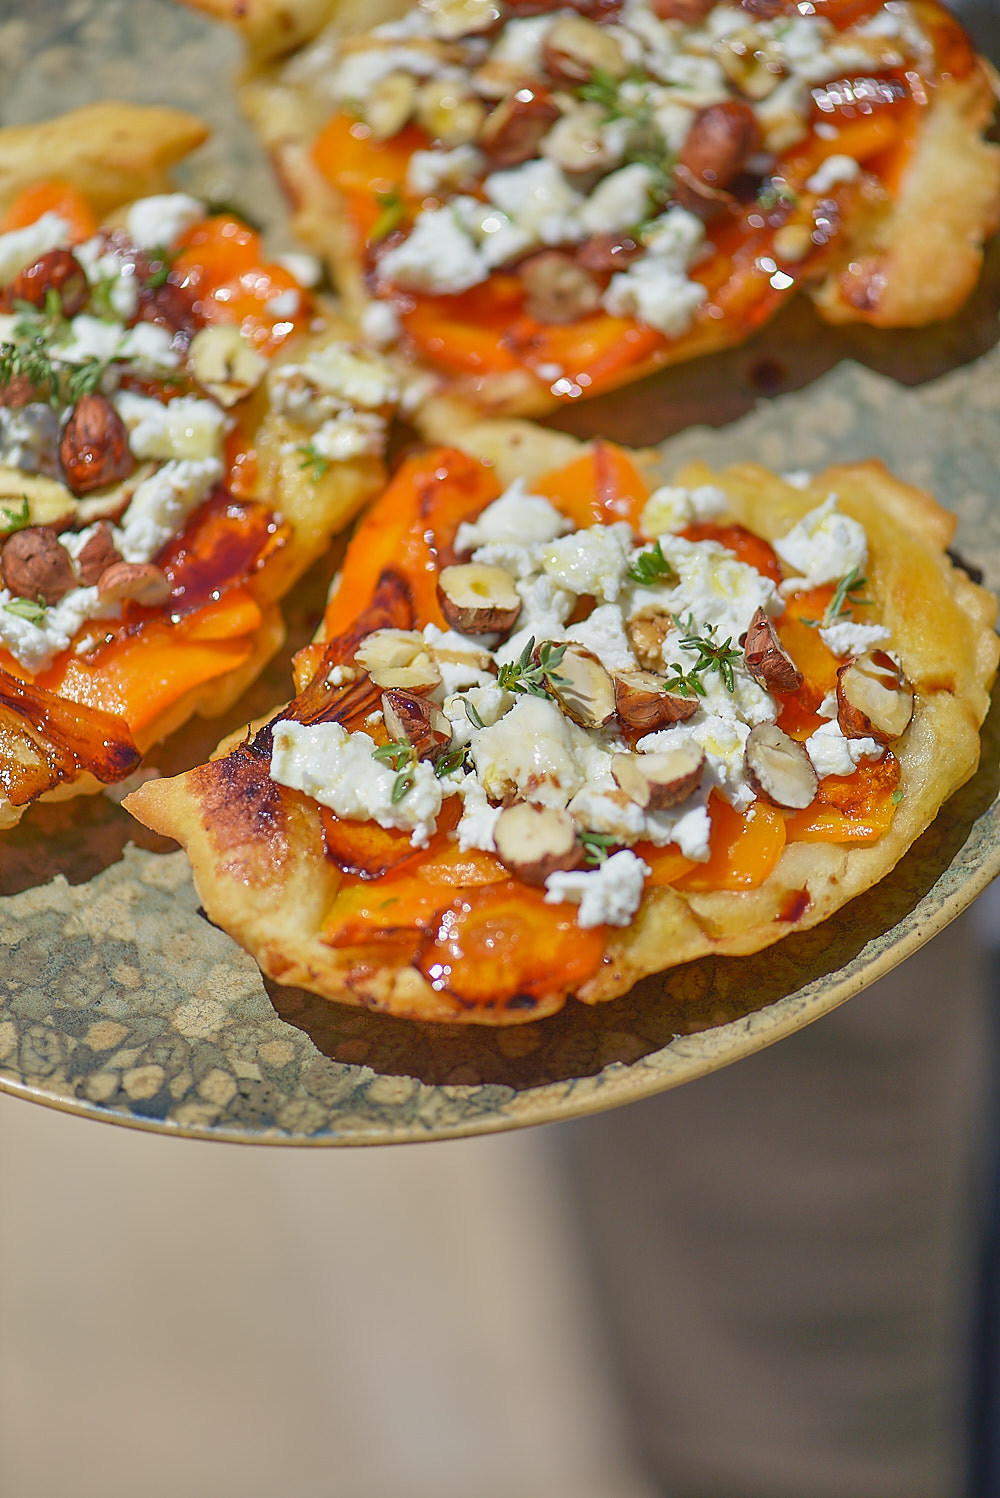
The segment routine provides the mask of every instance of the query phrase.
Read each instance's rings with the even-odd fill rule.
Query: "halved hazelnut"
[[[170,595],[171,585],[165,573],[152,563],[133,563],[118,561],[109,566],[101,575],[97,583],[98,595],[102,601],[111,603],[129,600],[145,605],[163,604]]]
[[[114,564],[122,560],[115,546],[110,525],[105,521],[101,521],[78,554],[76,560],[76,568],[80,583],[84,587],[96,586],[103,574]]]
[[[711,195],[716,190],[725,189],[741,170],[747,158],[759,146],[760,132],[752,107],[741,101],[731,99],[702,108],[697,114],[679,153],[677,169],[683,169],[684,180],[695,193]]]
[[[395,742],[405,741],[411,744],[419,759],[436,758],[451,743],[453,730],[447,717],[428,699],[414,693],[393,689],[382,692],[381,701],[384,724],[390,739]]]
[[[765,723],[752,727],[744,747],[744,760],[747,778],[756,794],[776,806],[796,810],[807,808],[815,798],[818,788],[818,776],[803,745],[792,738],[775,724]]]
[[[443,568],[437,578],[437,595],[443,615],[453,628],[464,634],[504,634],[510,631],[521,611],[521,600],[516,590],[513,576],[503,568],[468,562]]]
[[[545,89],[525,85],[499,104],[487,118],[481,130],[478,143],[494,168],[505,168],[517,166],[533,158],[542,139],[559,116],[559,111]]]
[[[662,647],[665,639],[675,628],[671,614],[664,611],[648,610],[637,615],[626,623],[626,633],[633,650],[641,666],[654,671],[663,669],[664,664]]]
[[[567,811],[561,808],[541,807],[525,802],[518,802],[502,811],[495,825],[494,840],[497,856],[508,869],[525,883],[541,887],[550,874],[579,867],[582,856],[575,821]]]
[[[593,311],[600,303],[601,290],[594,276],[572,256],[557,250],[547,250],[529,258],[519,266],[518,275],[526,292],[526,313],[540,322],[557,325],[573,322]]]
[[[417,82],[413,74],[404,70],[396,70],[385,75],[371,86],[363,102],[363,117],[376,141],[385,141],[398,134],[408,122],[416,106],[417,92]]]
[[[589,270],[600,273],[608,273],[623,269],[641,257],[645,252],[644,246],[625,232],[597,234],[583,242],[577,250],[577,262]]]
[[[617,753],[612,758],[611,771],[621,790],[640,806],[652,811],[667,809],[682,802],[699,787],[705,760],[704,751],[692,740],[685,738],[666,750],[642,754]]]
[[[762,608],[758,608],[749,624],[744,643],[744,657],[748,670],[755,680],[767,690],[786,693],[797,692],[802,686],[803,676],[784,649],[771,620]]]
[[[616,706],[618,716],[627,729],[633,730],[636,734],[654,732],[691,717],[698,709],[698,700],[663,691],[663,678],[647,671],[623,671],[614,674]]]
[[[583,16],[571,14],[557,17],[546,34],[543,45],[543,59],[547,72],[556,80],[572,85],[586,83],[599,71],[613,78],[623,78],[629,68],[621,45],[614,34]]]
[[[89,298],[90,291],[85,272],[76,257],[67,249],[53,249],[45,253],[17,274],[8,289],[11,302],[22,301],[44,308],[49,291],[57,293],[63,316],[70,318],[82,311]]]
[[[68,485],[77,496],[128,477],[134,467],[134,458],[129,447],[127,428],[111,402],[99,392],[84,396],[78,401],[65,427],[60,445],[60,458]]]
[[[870,737],[884,745],[898,738],[910,723],[914,708],[914,691],[901,669],[886,651],[877,650],[865,652],[842,665],[837,674],[838,724],[847,738]]]
[[[237,323],[218,323],[199,330],[192,340],[189,352],[189,364],[198,383],[224,407],[231,407],[256,389],[268,367],[266,359],[245,340]]]
[[[0,554],[0,580],[14,597],[40,600],[47,605],[54,605],[77,586],[69,554],[59,541],[55,531],[48,526],[36,525],[14,532],[6,541]]]
[[[615,688],[611,677],[596,655],[579,645],[569,644],[547,681],[549,689],[567,715],[581,726],[589,728],[599,727],[608,722],[615,715]]]
[[[584,103],[566,110],[546,135],[541,149],[544,156],[553,161],[567,173],[576,176],[586,173],[601,172],[616,164],[619,158],[606,129],[607,118],[600,106]]]
[[[355,650],[355,662],[367,671],[372,681],[381,688],[418,692],[430,691],[440,684],[441,676],[429,653],[420,632],[391,629],[372,631]]]

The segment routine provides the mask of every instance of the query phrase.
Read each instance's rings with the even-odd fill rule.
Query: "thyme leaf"
[[[546,684],[569,685],[568,679],[556,673],[567,648],[567,644],[558,645],[550,641],[542,642],[537,649],[537,663],[533,658],[535,651],[535,637],[531,636],[524,648],[518,660],[501,666],[498,675],[498,684],[501,688],[517,693],[549,698],[553,695]]]
[[[5,611],[36,625],[41,624],[46,614],[46,605],[40,600],[34,600],[26,598],[16,598],[4,604]]]
[[[438,758],[434,766],[435,775],[440,779],[448,776],[457,770],[465,767],[467,750],[466,746],[461,746]]]
[[[652,547],[637,554],[627,569],[628,578],[639,584],[648,586],[671,579],[676,575],[671,564],[663,554],[660,539]]]
[[[374,196],[380,211],[370,231],[369,238],[371,242],[381,242],[400,227],[405,217],[406,210],[401,188],[397,185],[385,192],[376,192]]]
[[[302,454],[302,459],[299,464],[300,470],[311,469],[310,478],[311,482],[315,484],[326,474],[330,466],[330,459],[318,451],[312,442],[296,445],[296,452]]]
[[[394,771],[398,771],[402,766],[411,765],[415,757],[412,745],[406,739],[387,743],[376,748],[373,752],[373,758],[386,765]]]
[[[474,727],[481,729],[486,726],[480,714],[472,701],[468,698],[462,698],[463,706],[467,717]]]
[[[858,567],[853,567],[849,573],[839,579],[834,592],[821,620],[801,618],[800,622],[811,628],[828,628],[849,614],[853,607],[862,607],[871,605],[871,601],[860,592],[867,584],[867,578],[859,575]]]
[[[16,512],[0,506],[0,535],[8,536],[31,525],[30,506],[27,496],[22,496],[21,508]]]
[[[716,640],[716,627],[709,624],[707,636],[693,633],[693,619],[690,614],[685,625],[676,616],[672,616],[678,629],[688,629],[688,634],[681,637],[680,646],[685,649],[696,651],[699,657],[690,674],[703,675],[712,671],[718,671],[726,689],[731,693],[735,693],[733,662],[743,659],[743,650],[733,647],[731,635],[720,645]]]
[[[598,866],[604,863],[608,857],[608,849],[616,844],[616,840],[613,835],[584,830],[580,835],[580,841],[584,850],[584,861],[592,866]]]

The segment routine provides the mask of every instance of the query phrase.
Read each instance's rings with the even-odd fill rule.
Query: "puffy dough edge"
[[[893,749],[901,763],[904,795],[889,833],[869,848],[809,843],[788,844],[770,878],[757,891],[685,893],[668,888],[650,891],[632,928],[611,935],[603,968],[576,996],[591,1003],[619,996],[641,977],[707,955],[745,955],[821,921],[886,875],[932,821],[943,803],[977,769],[980,734],[1000,649],[993,627],[998,601],[951,565],[944,552],[955,522],[931,497],[894,479],[878,461],[827,469],[804,493],[754,464],[717,473],[695,464],[676,475],[679,483],[717,482],[726,490],[734,516],[773,539],[835,489],[845,510],[865,522],[870,537],[870,584],[894,633],[893,643],[918,691],[919,710],[912,727]],[[317,935],[338,881],[324,855],[318,822],[306,798],[271,783],[266,764],[246,744],[223,760],[168,781],[149,782],[124,802],[137,819],[185,844],[200,898],[211,918],[250,951],[267,975],[347,1003],[422,1020],[503,1024],[536,1019],[563,1007],[560,994],[527,1011],[470,1010],[434,990],[413,967],[392,971],[380,963],[378,945],[333,951]],[[518,470],[527,477],[544,467],[551,436],[564,456],[566,438],[543,432]],[[798,921],[781,918],[788,895],[805,889],[811,902]],[[500,424],[491,441],[510,458],[511,424]],[[482,423],[478,439],[483,453],[491,442],[490,423]],[[926,629],[930,612],[938,627]]]
[[[0,212],[4,212],[23,189],[54,174],[70,182],[86,196],[97,214],[102,217],[136,198],[171,189],[169,170],[207,138],[208,126],[196,116],[176,109],[119,102],[102,102],[87,105],[39,123],[0,128]]]
[[[982,139],[996,109],[996,76],[986,63],[978,63],[969,78],[946,80],[937,88],[897,194],[886,213],[860,224],[845,246],[837,267],[811,294],[821,316],[832,323],[863,321],[882,328],[920,326],[955,315],[974,289],[982,266],[985,241],[1000,223],[1000,147]]]

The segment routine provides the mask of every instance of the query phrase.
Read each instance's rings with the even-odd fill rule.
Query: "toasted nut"
[[[134,470],[134,458],[129,448],[127,428],[107,397],[97,393],[83,396],[77,403],[64,431],[60,447],[60,458],[67,482],[75,494],[80,495],[124,479]]]
[[[767,55],[759,45],[759,37],[749,27],[746,32],[728,35],[716,50],[717,61],[729,80],[745,97],[759,102],[771,95],[785,74],[780,61]]]
[[[639,805],[652,811],[667,809],[687,799],[699,786],[705,761],[704,752],[692,739],[682,738],[677,744],[665,750],[644,754],[619,753],[612,756],[611,771],[621,790]]]
[[[792,738],[774,723],[763,723],[752,728],[744,745],[744,761],[748,781],[757,795],[774,805],[793,810],[805,809],[813,802],[818,789],[818,776],[803,745]]]
[[[599,70],[613,78],[624,78],[628,67],[621,44],[613,34],[581,15],[564,15],[557,18],[547,32],[543,45],[543,59],[547,72],[557,81],[572,85],[587,83]]]
[[[620,159],[620,154],[613,146],[611,138],[605,130],[606,116],[600,106],[588,102],[568,110],[557,121],[545,136],[540,148],[542,154],[570,174],[599,172],[615,165]]]
[[[537,69],[533,70],[529,65],[489,58],[472,74],[471,83],[480,98],[497,102],[506,98],[537,77]]]
[[[219,323],[200,329],[192,340],[189,352],[189,364],[198,383],[224,407],[231,407],[256,389],[268,367],[268,361],[244,339],[237,323]]]
[[[145,605],[155,605],[165,602],[170,595],[171,585],[165,573],[152,563],[133,563],[118,561],[109,566],[97,581],[98,595],[104,602],[119,602],[128,600]]]
[[[558,665],[547,679],[550,690],[568,716],[583,727],[598,727],[610,721],[615,713],[615,691],[612,679],[596,655],[579,645],[569,644]]]
[[[571,256],[557,250],[546,250],[521,263],[518,274],[527,294],[525,309],[529,316],[548,324],[563,324],[576,321],[599,306],[601,291],[596,279]]]
[[[373,682],[384,689],[398,689],[414,692],[427,692],[439,685],[441,680],[440,672],[428,652],[422,637],[418,632],[393,629],[376,630],[364,640],[355,652],[355,662],[367,671]]]
[[[637,734],[654,732],[691,717],[698,709],[698,700],[666,692],[663,688],[663,679],[648,671],[615,672],[614,680],[617,715],[625,727]]]
[[[600,273],[610,273],[625,268],[644,254],[644,247],[628,235],[621,233],[615,234],[608,233],[591,237],[578,247],[576,261],[589,270]]]
[[[393,689],[382,692],[381,701],[384,724],[391,741],[405,741],[410,743],[419,759],[435,758],[451,743],[453,728],[444,713],[426,698],[407,691]]]
[[[137,317],[139,321],[151,322],[164,327],[174,335],[183,334],[188,338],[192,337],[200,325],[200,321],[193,307],[198,295],[193,285],[184,287],[169,282],[156,287],[142,286]]]
[[[626,633],[635,654],[641,666],[651,671],[663,670],[663,641],[675,629],[671,615],[663,611],[650,610],[642,612],[626,623]]]
[[[487,118],[480,133],[479,144],[495,169],[517,166],[536,156],[541,141],[559,116],[559,110],[544,89],[526,85],[499,104]]]
[[[418,86],[413,74],[402,69],[385,75],[373,85],[363,102],[363,118],[377,141],[386,141],[400,132],[410,119],[416,106]]]
[[[56,604],[77,585],[68,553],[60,543],[54,530],[46,526],[29,526],[12,534],[6,541],[0,554],[0,572],[4,585],[14,596],[42,601],[47,605]]]
[[[729,100],[706,107],[698,112],[679,154],[678,165],[688,173],[695,188],[724,189],[738,174],[748,157],[758,146],[760,137],[755,115],[751,107],[741,101]]]
[[[464,92],[461,84],[449,79],[429,79],[419,90],[416,109],[417,122],[425,129],[432,139],[448,147],[470,143],[477,140],[487,118],[485,107],[481,101]]]
[[[519,801],[501,812],[494,829],[494,840],[497,856],[507,868],[525,883],[541,887],[550,874],[579,867],[583,851],[577,841],[575,820],[562,808],[542,807]]]
[[[716,0],[652,0],[652,11],[660,20],[676,20],[685,25],[694,26],[700,25],[714,5]]]
[[[76,557],[77,574],[81,585],[87,587],[97,585],[103,575],[113,564],[122,561],[121,557],[115,546],[110,526],[106,521],[101,521]]]
[[[52,249],[18,273],[8,288],[8,294],[12,302],[19,300],[44,308],[47,295],[50,291],[57,293],[63,316],[72,317],[82,310],[89,298],[89,288],[85,272],[79,262],[68,249]]]
[[[442,612],[450,625],[463,634],[507,634],[513,626],[521,610],[521,600],[516,590],[512,575],[503,568],[471,563],[445,567],[438,576],[437,593]]]
[[[849,661],[837,670],[838,723],[847,738],[870,737],[884,745],[898,738],[909,725],[914,710],[914,691],[901,669],[886,651],[867,651]]]
[[[762,608],[758,608],[751,621],[744,640],[744,657],[748,670],[757,682],[767,690],[787,693],[796,692],[802,687],[803,677],[784,649],[769,617]]]
[[[740,0],[741,8],[759,20],[770,20],[782,15],[795,11],[794,0]]]

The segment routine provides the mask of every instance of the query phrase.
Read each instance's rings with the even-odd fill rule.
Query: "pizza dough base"
[[[758,951],[786,935],[812,927],[885,876],[979,763],[979,735],[1000,650],[994,631],[997,600],[951,565],[945,554],[955,523],[929,496],[894,479],[880,462],[825,469],[804,492],[754,464],[717,473],[692,464],[671,480],[685,486],[714,482],[726,491],[733,517],[768,539],[781,535],[834,490],[844,510],[864,523],[869,539],[868,589],[917,694],[913,724],[892,748],[901,765],[903,796],[889,831],[869,847],[800,842],[786,845],[771,876],[755,891],[697,893],[651,888],[632,927],[610,931],[603,965],[576,995],[589,1003],[624,993],[641,977],[709,954],[738,955]],[[144,784],[123,803],[141,822],[185,845],[199,895],[211,920],[231,934],[274,980],[401,1017],[434,1021],[506,1024],[536,1019],[562,1008],[564,993],[542,997],[532,1009],[474,1008],[434,989],[415,968],[387,968],[375,939],[365,947],[331,949],[319,937],[341,876],[325,855],[315,802],[270,780],[267,756],[253,751],[251,739],[222,758],[178,777]],[[564,462],[572,438],[512,422],[498,425],[479,423],[469,450],[500,457],[503,482],[519,473],[529,478]],[[798,920],[783,920],[782,913],[802,890],[809,902]]]

